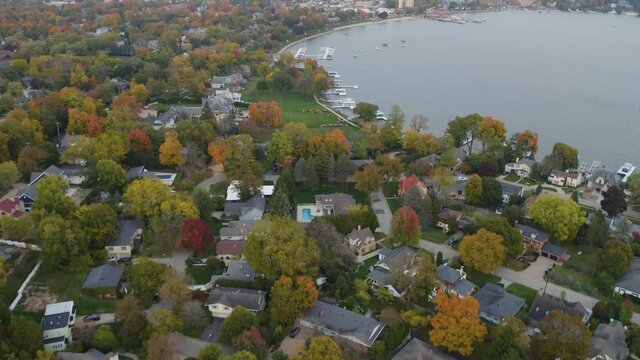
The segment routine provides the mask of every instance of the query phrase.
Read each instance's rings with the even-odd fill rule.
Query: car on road
[[[468,177],[466,176],[458,176],[457,179],[458,182],[464,182],[468,181]]]
[[[91,314],[83,317],[84,322],[95,321],[99,321],[101,318],[100,314]]]
[[[453,235],[447,240],[446,244],[449,246],[451,246],[460,240],[460,236],[458,235]]]
[[[500,207],[498,207],[497,209],[496,207],[495,213],[498,215],[502,215],[503,211],[504,210]]]
[[[159,293],[155,293],[153,296],[153,303],[157,303],[156,304],[160,302],[161,298]]]
[[[300,333],[301,329],[300,327],[294,327],[289,334],[290,339],[291,338],[294,338]]]
[[[121,258],[117,260],[118,265],[119,264],[123,264],[130,265],[132,264],[132,259],[129,257],[124,257],[126,258]]]

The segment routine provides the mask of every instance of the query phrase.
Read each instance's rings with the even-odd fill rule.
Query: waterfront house
[[[369,227],[362,229],[360,225],[358,228],[353,230],[352,232],[345,236],[344,240],[349,249],[353,251],[356,256],[362,256],[371,252],[375,250],[376,246],[374,236]]]
[[[525,300],[519,297],[509,293],[504,288],[492,283],[488,283],[476,292],[473,296],[478,302],[480,306],[480,317],[494,324],[501,324],[506,317],[515,317],[518,312],[525,306]]]
[[[533,227],[521,224],[517,224],[517,228],[521,232],[525,248],[524,251],[532,250],[536,252],[540,255],[548,258],[556,262],[562,263],[568,260],[568,254],[565,247],[549,243],[550,235],[543,231]]]
[[[514,173],[522,178],[529,177],[531,174],[532,170],[536,163],[534,160],[524,158],[522,159],[518,159],[513,163],[509,163],[505,165],[505,173]]]
[[[112,262],[108,263],[97,267],[92,268],[86,277],[82,285],[82,292],[89,295],[110,298],[115,298],[122,290],[122,283],[124,272],[124,267]]]
[[[406,246],[400,246],[393,249],[385,248],[380,249],[378,256],[378,261],[370,270],[367,276],[366,281],[370,283],[372,288],[377,288],[381,286],[386,287],[393,296],[399,298],[405,294],[406,289],[399,284],[399,278],[405,276],[411,278],[415,277],[415,260],[416,256],[415,252]]]
[[[347,214],[349,207],[354,206],[356,203],[355,199],[349,194],[341,193],[333,193],[326,195],[315,195],[315,203],[299,204],[297,206],[297,221],[303,223],[308,223],[312,221],[314,217],[321,216]]]
[[[524,188],[523,186],[507,182],[500,182],[502,190],[502,197],[503,203],[508,204],[512,198],[517,197],[523,197],[524,193]]]
[[[391,360],[456,360],[447,354],[431,345],[424,342],[414,337],[405,345],[401,349]]]
[[[573,173],[557,170],[552,170],[547,180],[550,183],[554,185],[563,187],[565,186],[569,187],[576,188],[581,185],[583,181],[582,174],[578,173]]]
[[[347,342],[351,345],[365,352],[377,340],[385,325],[371,317],[367,317],[356,313],[327,303],[323,301],[317,301],[313,307],[305,311],[303,315],[299,321],[300,325],[316,330],[324,334]]]
[[[624,296],[627,295],[631,296],[637,299],[640,299],[640,257],[634,257],[631,264],[629,268],[621,277],[617,279],[614,288],[614,292]]]
[[[626,360],[629,356],[629,351],[625,341],[626,328],[620,321],[612,319],[609,324],[599,324],[594,333],[589,344],[589,360]]]
[[[76,308],[73,301],[69,301],[60,303],[48,304],[46,307],[45,312],[40,324],[43,331],[43,341],[44,349],[53,352],[61,351],[65,349],[67,345],[73,341],[71,329],[75,321],[76,315]]]
[[[257,313],[265,308],[265,293],[259,290],[247,289],[242,288],[224,287],[215,286],[211,290],[210,294],[207,300],[206,305],[214,318],[227,318],[231,313],[235,307],[241,306],[253,313]]]
[[[141,239],[144,226],[143,221],[131,220],[118,220],[118,234],[107,242],[105,246],[109,257],[117,259],[131,257],[132,251],[135,246],[135,242]]]
[[[587,184],[588,188],[594,189],[598,192],[603,192],[608,190],[611,186],[619,186],[619,177],[615,173],[608,171],[604,169],[597,169],[589,178]]]
[[[438,216],[438,220],[436,224],[436,227],[440,228],[447,233],[451,231],[455,231],[455,228],[450,228],[450,223],[455,221],[456,227],[460,227],[460,222],[464,216],[461,212],[448,208],[443,208],[440,212]]]
[[[460,266],[460,269],[454,269],[446,264],[442,264],[437,267],[436,274],[437,286],[448,294],[453,294],[461,298],[463,298],[473,293],[475,289],[475,284],[466,279],[467,274],[464,272],[464,268]],[[435,289],[431,296],[434,297],[438,289]]]
[[[405,193],[409,191],[413,186],[417,186],[423,198],[427,196],[427,188],[425,184],[414,174],[410,176],[401,178],[398,189],[398,196],[403,197]]]
[[[248,235],[256,224],[259,223],[259,220],[247,220],[243,221],[231,221],[225,226],[220,229],[220,236],[221,240],[246,240],[247,235]]]
[[[549,296],[543,296],[537,295],[532,304],[529,314],[529,318],[533,323],[537,323],[541,321],[552,311],[557,310],[571,316],[579,318],[584,323],[586,323],[590,317],[592,312],[579,302],[568,303],[566,304],[555,299]]]
[[[225,265],[230,260],[237,259],[241,259],[243,252],[243,248],[244,240],[221,240],[216,243],[216,257],[220,260],[225,262]]]

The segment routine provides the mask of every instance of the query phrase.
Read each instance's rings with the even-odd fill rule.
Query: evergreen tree
[[[325,146],[321,146],[318,150],[315,157],[316,161],[316,172],[318,176],[319,181],[326,182],[328,175],[328,165],[330,154]]]
[[[305,165],[304,178],[304,183],[307,188],[314,190],[318,188],[319,184],[319,179],[317,171],[317,163],[314,157],[310,156],[307,160]]]
[[[305,172],[306,168],[306,162],[304,158],[300,158],[296,163],[294,170],[294,174],[295,182],[300,183],[304,181]]]
[[[599,209],[593,216],[586,237],[587,241],[592,245],[596,246],[603,247],[605,243],[608,238],[608,232],[603,212]]]
[[[328,161],[327,170],[327,182],[331,183],[332,184],[336,182],[335,169],[336,171],[336,162],[335,158],[333,154],[331,154]]]
[[[288,196],[290,200],[295,190],[295,182],[294,177],[290,169],[286,168],[282,170],[278,179],[276,182],[276,188],[281,187],[285,187]]]
[[[335,181],[338,183],[344,184],[347,180],[355,171],[355,167],[353,163],[345,153],[341,153],[338,157],[336,162],[334,176],[335,174]]]
[[[270,201],[271,208],[271,212],[279,216],[290,216],[291,212],[291,206],[287,192],[285,186],[278,186],[274,195]]]
[[[215,120],[214,114],[213,113],[207,102],[205,102],[205,104],[203,107],[202,113],[200,117],[200,120],[207,120],[211,121]]]

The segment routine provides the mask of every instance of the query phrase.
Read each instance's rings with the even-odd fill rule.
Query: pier
[[[320,48],[320,52],[317,54],[307,54],[308,50],[305,46],[302,48],[298,49],[295,55],[295,59],[306,60],[308,59],[313,60],[332,60],[335,54],[335,49],[330,47],[324,47]]]

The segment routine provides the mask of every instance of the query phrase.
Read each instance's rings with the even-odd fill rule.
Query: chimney
[[[358,226],[358,230],[361,230],[361,226],[360,223]]]
[[[459,270],[460,275],[463,276],[464,272],[464,266],[461,266]]]

